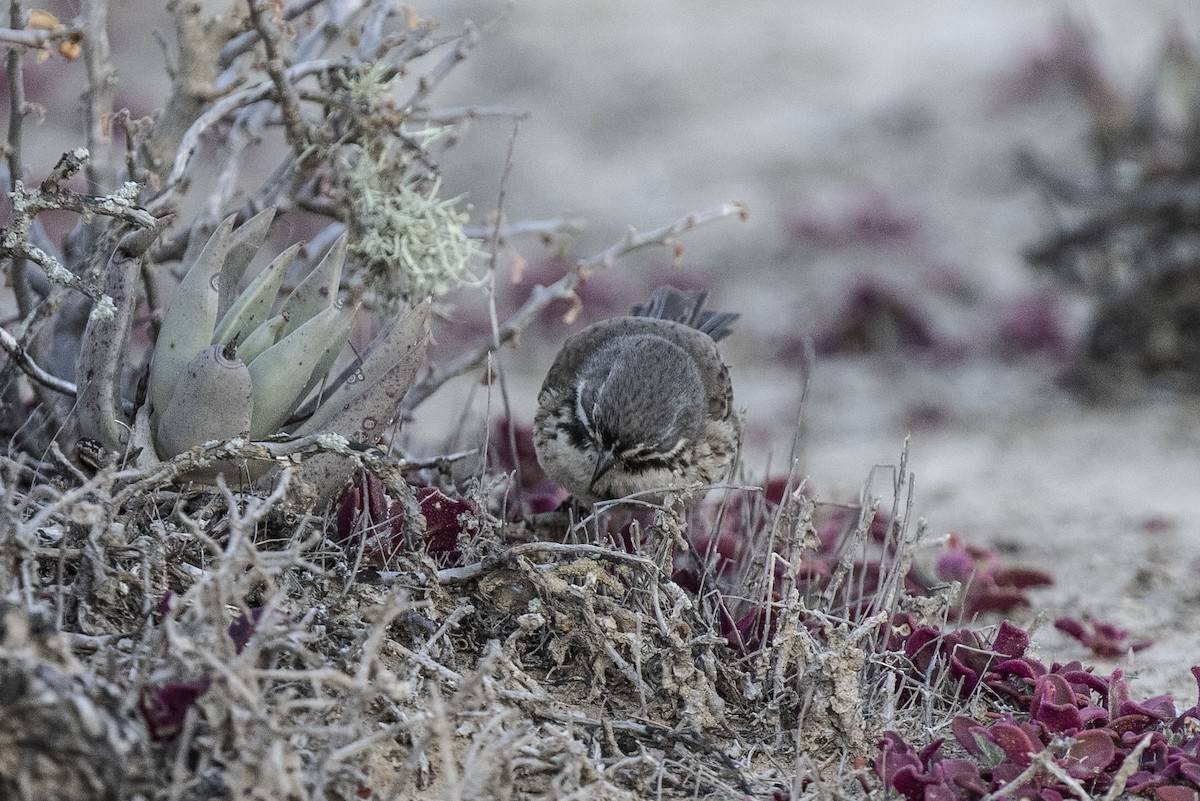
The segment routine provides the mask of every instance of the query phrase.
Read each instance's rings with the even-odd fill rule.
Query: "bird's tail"
[[[669,320],[690,326],[701,331],[717,341],[731,333],[733,323],[741,316],[736,313],[711,311],[702,309],[708,292],[700,290],[681,290],[671,286],[662,286],[655,290],[647,303],[635,305],[631,311],[631,315]]]

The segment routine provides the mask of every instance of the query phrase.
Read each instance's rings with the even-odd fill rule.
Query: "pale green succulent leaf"
[[[283,314],[274,316],[260,325],[238,345],[238,357],[247,364],[251,363],[266,350],[278,342],[286,320]]]
[[[230,240],[228,253],[221,273],[219,292],[218,319],[223,319],[238,297],[238,288],[247,268],[254,258],[265,239],[275,213],[274,207],[270,207],[246,221],[233,232]]]
[[[407,313],[393,318],[391,327],[377,338],[361,367],[354,375],[355,380],[342,383],[311,418],[300,425],[293,434],[301,436],[323,432],[340,434],[349,440],[371,445],[377,443],[394,418],[402,400],[423,364],[429,337],[429,303],[425,302]],[[307,460],[297,468],[296,476],[313,488],[318,504],[335,498],[350,479],[355,468],[351,461],[333,454],[319,454]]]
[[[348,372],[348,376],[338,385],[312,416],[298,427],[295,433],[299,436],[325,431],[340,434],[353,441],[371,444],[377,442],[394,418],[398,406],[422,363],[429,336],[428,320],[430,304],[426,301],[405,314],[395,316],[390,327],[380,334],[370,346],[361,366]]]
[[[324,382],[331,392],[333,383],[328,373],[348,340],[361,305],[356,303],[351,309],[346,321],[346,328],[344,334],[329,341],[325,350],[319,359],[309,380],[300,395],[301,399],[307,398],[316,387]]]
[[[105,280],[104,291],[114,302],[117,311],[109,320],[89,315],[83,335],[76,366],[77,406],[75,415],[80,436],[95,439],[111,451],[121,451],[127,443],[128,431],[121,408],[121,377],[138,295],[139,277],[143,259],[125,253],[123,245],[132,235],[127,235],[113,253],[104,271]]]
[[[329,306],[262,353],[250,363],[249,368],[255,390],[255,402],[249,436],[256,439],[277,433],[302,398],[302,393],[331,342],[345,344],[356,309],[344,307]]]
[[[213,345],[201,351],[183,368],[168,402],[159,417],[156,427],[156,449],[160,457],[166,459],[211,440],[223,440],[249,434],[254,398],[251,375],[246,365],[237,358],[228,358],[222,345]]]
[[[228,251],[230,235],[235,217],[231,216],[221,223],[188,269],[163,316],[163,322],[154,349],[151,363],[149,392],[154,413],[158,415],[165,409],[184,366],[211,342],[217,317],[219,297],[218,283],[221,268]]]
[[[296,287],[284,302],[280,311],[289,318],[284,330],[285,337],[330,306],[336,298],[339,286],[346,253],[346,237],[344,233],[334,243],[321,261]]]
[[[212,340],[213,344],[245,341],[252,333],[268,319],[284,275],[302,246],[296,244],[279,254],[251,283],[238,297],[220,321]]]

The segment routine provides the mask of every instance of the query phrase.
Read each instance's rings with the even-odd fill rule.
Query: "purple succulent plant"
[[[358,479],[343,491],[336,504],[336,542],[350,549],[362,548],[364,563],[375,566],[386,566],[405,549],[404,532],[405,512],[403,504],[390,498],[382,481],[370,472],[362,472]],[[449,497],[434,487],[419,487],[414,491],[425,522],[425,551],[444,565],[452,564],[459,558],[461,542],[474,536],[479,526],[478,510],[470,501]]]
[[[1102,795],[1110,790],[1127,760],[1136,759],[1135,770],[1124,779],[1124,792],[1172,801],[1200,796],[1200,703],[1180,714],[1169,696],[1155,696],[1139,703],[1131,700],[1128,683],[1119,667],[1106,677],[1076,662],[1047,666],[1025,655],[1029,635],[1006,621],[987,645],[977,632],[966,630],[944,633],[926,626],[897,626],[890,647],[900,649],[911,659],[913,673],[929,678],[937,662],[944,663],[964,694],[983,684],[1015,711],[996,712],[985,721],[959,716],[952,722],[951,733],[970,758],[966,760],[942,757],[940,739],[917,751],[894,732],[885,732],[875,763],[876,773],[885,784],[908,799],[972,799],[996,792],[1023,775],[1022,785],[1013,788],[1012,797],[1057,801],[1076,795],[1054,771],[1034,769],[1032,777],[1025,772],[1038,760],[1049,761],[1090,793]],[[1192,668],[1200,697],[1200,666]]]
[[[1094,656],[1114,659],[1145,649],[1154,643],[1150,640],[1129,641],[1130,632],[1113,624],[1100,621],[1092,621],[1089,625],[1071,617],[1062,617],[1055,621],[1055,628],[1071,636],[1090,649]]]
[[[212,683],[206,677],[194,681],[147,685],[139,692],[138,707],[152,740],[159,743],[171,741],[181,732],[187,712],[209,688]]]

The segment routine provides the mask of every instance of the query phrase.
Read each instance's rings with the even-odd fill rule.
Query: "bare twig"
[[[84,93],[85,142],[91,157],[87,165],[88,187],[104,189],[111,187],[115,179],[111,141],[105,130],[106,120],[112,113],[117,79],[111,56],[108,34],[108,0],[83,0],[81,17],[84,25],[83,51],[89,84]]]
[[[68,210],[87,215],[100,215],[124,221],[141,228],[156,228],[159,221],[133,203],[141,189],[137,184],[127,183],[110,196],[82,195],[60,185],[81,169],[88,159],[88,151],[82,147],[63,155],[50,175],[36,190],[27,189],[18,181],[12,193],[12,216],[8,227],[0,230],[0,257],[21,258],[38,263],[51,281],[79,292],[98,302],[104,300],[91,280],[67,269],[58,259],[33,243],[29,236],[36,215],[47,210]],[[23,342],[36,323],[56,310],[58,301],[42,303],[25,316],[17,333]],[[98,313],[105,314],[105,308],[101,307]]]
[[[199,145],[202,134],[232,111],[266,99],[275,89],[275,83],[270,79],[230,94],[217,101],[196,119],[186,131],[177,150],[171,171],[164,186],[164,190],[151,206],[152,210],[163,208],[172,202],[173,192],[185,177],[189,164]],[[296,65],[285,71],[285,79],[293,83],[309,76],[340,68],[341,62],[334,59],[322,59]]]
[[[41,49],[54,42],[77,42],[83,37],[82,31],[78,27],[72,26],[62,26],[47,30],[40,30],[20,28],[21,20],[9,20],[13,28],[0,28],[0,43],[13,47],[23,47],[33,49]],[[15,8],[20,9],[20,3],[13,3],[10,7],[10,11]]]
[[[267,58],[264,67],[275,87],[276,98],[282,114],[285,134],[288,143],[299,155],[307,145],[311,137],[300,111],[299,102],[294,87],[286,75],[283,57],[280,48],[280,38],[278,30],[263,12],[261,0],[248,0],[247,4],[252,23],[258,32],[265,49]]]
[[[75,192],[62,185],[90,161],[90,152],[84,148],[78,148],[63,155],[50,174],[39,186],[36,191],[26,190],[19,202],[23,213],[33,215],[49,210],[65,210],[117,219],[141,228],[151,228],[158,225],[159,219],[135,203],[139,186],[127,183],[111,195],[91,195]],[[18,198],[14,198],[14,220],[17,215]]]
[[[496,335],[489,337],[443,365],[426,367],[424,376],[406,395],[400,411],[406,415],[410,413],[448,381],[480,367],[490,354],[500,347],[512,343],[553,301],[566,300],[578,305],[579,301],[573,290],[597,269],[610,267],[617,259],[633,251],[653,245],[672,244],[676,238],[695,228],[732,217],[743,220],[749,215],[748,207],[738,200],[704,211],[690,214],[672,224],[644,233],[631,228],[623,239],[597,255],[579,261],[568,273],[548,287],[536,286],[528,300],[499,327]]]
[[[420,105],[453,68],[463,61],[479,41],[479,31],[471,21],[465,23],[463,31],[454,50],[447,54],[434,68],[431,72],[419,78],[417,90],[403,103],[398,107],[407,113]]]
[[[123,109],[113,114],[112,120],[113,129],[120,132],[125,142],[125,160],[126,172],[129,179],[144,184],[149,180],[149,173],[139,162],[138,158],[143,134],[142,123],[133,121],[129,109]]]
[[[405,470],[427,470],[432,469],[440,471],[446,471],[454,462],[478,455],[480,451],[477,447],[466,450],[435,456],[421,458],[417,459],[409,458],[405,460]]]
[[[23,125],[26,108],[24,88],[22,53],[18,48],[11,47],[6,56],[10,102],[10,112],[7,136],[8,146],[6,155],[12,190],[23,177],[22,151]],[[19,316],[25,318],[32,308],[32,300],[27,272],[27,259],[15,256],[12,262],[10,273]],[[15,29],[24,24],[21,0],[10,0],[10,23]]]
[[[416,109],[407,116],[410,120],[431,122],[439,124],[454,124],[469,120],[485,118],[505,118],[520,121],[528,120],[530,114],[529,110],[518,109],[505,106],[466,106],[434,109]]]
[[[360,31],[355,49],[355,57],[365,62],[377,60],[389,49],[389,45],[385,44],[387,37],[384,30],[385,21],[396,11],[395,5],[380,3],[375,3],[367,11]]]
[[[88,162],[89,154],[85,148],[77,148],[63,156],[47,178],[36,190],[26,189],[18,179],[12,193],[12,218],[8,227],[0,230],[0,256],[28,259],[40,265],[50,280],[72,288],[96,300],[100,300],[100,294],[89,282],[64,267],[57,259],[32,243],[29,233],[36,215],[46,210],[66,210],[84,214],[106,216],[126,222],[141,228],[156,228],[160,222],[147,211],[134,204],[140,188],[137,184],[127,183],[110,196],[83,195],[61,186]]]
[[[389,486],[405,482],[401,474],[412,467],[407,461],[386,455],[374,448],[348,441],[336,435],[315,434],[297,438],[275,441],[250,441],[242,438],[206,443],[153,466],[116,474],[115,479],[134,482],[113,498],[118,507],[133,497],[173,481],[198,468],[207,468],[218,462],[241,460],[275,463],[283,467],[294,466],[306,458],[319,454],[338,454],[359,464],[381,478]]]
[[[259,40],[260,32],[257,28],[246,31],[233,38],[221,48],[217,62],[218,66],[223,69],[228,67],[238,56],[250,51]],[[296,0],[282,10],[282,21],[289,22],[310,11],[327,0]]]
[[[513,546],[483,561],[468,565],[438,570],[437,581],[444,583],[456,583],[472,580],[497,567],[508,564],[519,558],[542,555],[558,558],[589,558],[637,568],[653,576],[661,576],[662,572],[652,559],[599,545],[544,542],[539,541]],[[386,582],[389,574],[381,573],[380,577]]]
[[[0,328],[0,348],[7,352],[15,365],[33,380],[53,391],[72,397],[76,396],[76,385],[47,372],[35,363],[24,348],[7,330]]]
[[[1147,733],[1130,752],[1125,758],[1117,771],[1114,775],[1112,783],[1101,801],[1114,801],[1123,794],[1128,780],[1140,767],[1142,754],[1150,744],[1153,738],[1153,733]]]
[[[1054,754],[1047,749],[1034,754],[1030,765],[1020,774],[1005,784],[1000,788],[985,796],[981,801],[996,801],[1001,798],[1011,797],[1015,790],[1028,784],[1036,778],[1038,774],[1044,771],[1053,774],[1058,779],[1075,791],[1080,801],[1090,801],[1091,797],[1078,783],[1056,765]]]
[[[493,336],[493,344],[497,352],[500,346],[498,313],[496,307],[496,278],[500,241],[500,228],[503,222],[504,203],[507,195],[507,187],[514,161],[515,144],[520,128],[520,121],[514,121],[509,141],[498,193],[494,229],[492,234],[488,268],[489,272],[490,288],[488,301],[489,319]],[[501,368],[498,372],[499,385],[509,447],[512,454],[518,453],[515,419],[512,414],[510,396],[504,371]],[[522,471],[519,458],[514,463],[515,476],[516,502],[519,508],[523,506]]]
[[[537,236],[550,239],[556,236],[574,234],[582,231],[587,223],[581,218],[555,218],[546,220],[527,220],[498,225],[463,226],[464,234],[470,238],[483,240],[497,236],[501,243],[519,236]]]

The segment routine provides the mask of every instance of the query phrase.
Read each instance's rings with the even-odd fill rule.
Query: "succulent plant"
[[[269,226],[274,212],[267,210],[235,229],[235,217],[226,218],[206,241],[185,255],[186,272],[163,316],[163,321],[150,363],[147,399],[134,424],[134,440],[141,435],[159,459],[168,459],[206,442],[244,437],[259,439],[282,433],[300,436],[327,432],[372,445],[381,437],[422,361],[427,337],[427,303],[391,319],[361,361],[336,378],[329,372],[349,337],[359,307],[337,301],[346,248],[345,234],[337,239],[324,257],[282,301],[276,299],[284,276],[299,251],[299,244],[284,250],[239,294],[238,287]],[[130,285],[137,270],[121,263],[109,271],[109,293],[118,307],[117,321],[89,323],[79,367],[80,385],[109,384],[81,398],[80,433],[116,450],[124,446],[120,411],[113,385],[118,381],[120,353],[128,336],[128,316],[119,314],[135,297]],[[329,498],[352,473],[353,465],[338,466],[316,458],[309,477],[318,483],[318,498]],[[298,416],[298,410],[319,385],[321,389]],[[217,464],[209,474],[230,468]]]
[[[277,256],[247,288],[222,309],[222,288],[236,283],[246,263],[231,252],[233,221],[230,217],[219,226],[190,266],[165,313],[149,370],[149,398],[156,449],[160,457],[168,458],[207,441],[245,435],[256,440],[278,432],[314,385],[324,378],[347,340],[358,308],[336,302],[345,252],[345,237],[339,238],[324,258],[282,303],[279,315],[270,316],[279,286],[299,247],[293,246]]]
[[[941,754],[942,738],[917,748],[892,731],[884,731],[875,762],[876,775],[905,799],[972,799],[986,797],[1061,799],[1069,797],[1123,797],[1143,795],[1169,801],[1195,798],[1200,786],[1200,742],[1196,722],[1200,717],[1200,703],[1180,713],[1170,696],[1160,695],[1137,702],[1131,699],[1129,683],[1120,667],[1106,676],[1076,661],[1048,666],[1028,656],[1029,634],[1005,620],[990,643],[974,631],[941,632],[929,626],[917,625],[903,612],[892,619],[893,639],[886,650],[902,649],[911,662],[912,678],[919,683],[939,674],[934,661],[948,666],[950,683],[966,698],[982,683],[997,710],[979,714],[977,705],[968,708],[976,715],[954,717],[949,730],[965,759]],[[1200,688],[1200,666],[1191,669]]]

